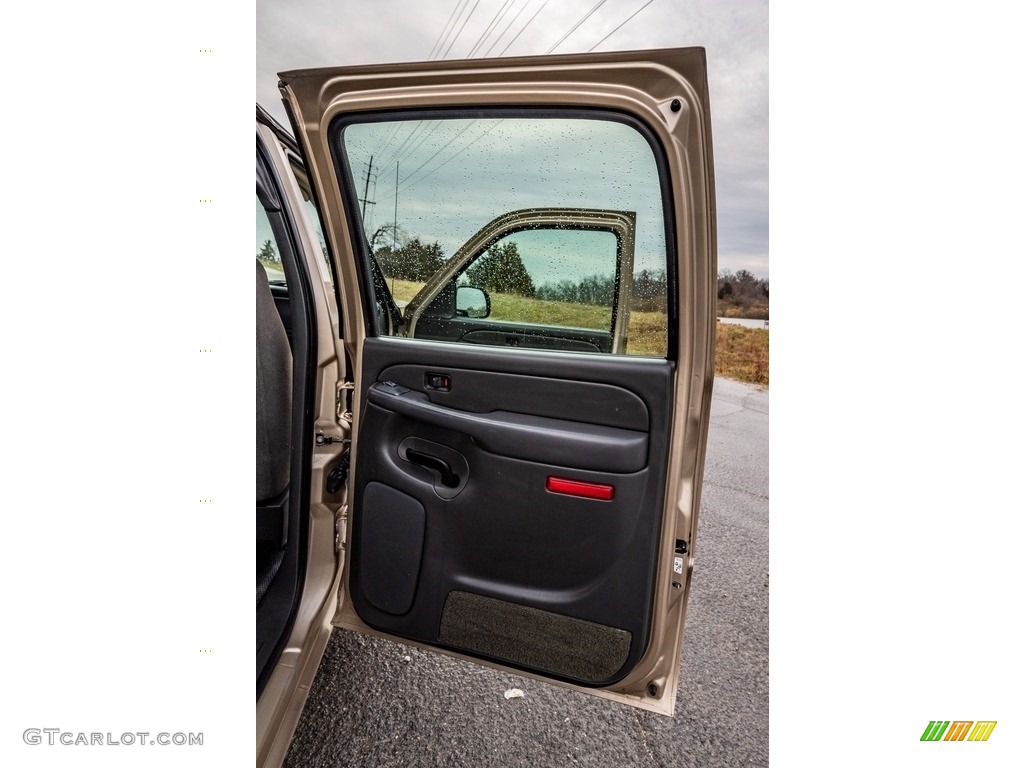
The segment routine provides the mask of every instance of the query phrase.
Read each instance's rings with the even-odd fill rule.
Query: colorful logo
[[[998,721],[930,721],[920,740],[925,741],[987,741]]]

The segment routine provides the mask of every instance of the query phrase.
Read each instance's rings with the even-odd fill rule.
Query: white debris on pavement
[[[525,696],[525,692],[522,690],[517,688],[513,688],[505,691],[503,696],[507,699],[520,698]]]

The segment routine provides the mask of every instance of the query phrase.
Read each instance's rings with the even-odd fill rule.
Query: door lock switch
[[[424,387],[428,390],[447,392],[451,391],[451,378],[448,374],[432,373],[426,373]]]

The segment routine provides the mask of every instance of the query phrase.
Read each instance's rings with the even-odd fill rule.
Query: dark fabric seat
[[[257,259],[256,321],[256,501],[274,498],[282,493],[289,483],[292,385],[292,356],[285,329],[274,303],[265,269]]]
[[[292,355],[285,329],[271,293],[266,271],[257,259],[256,294],[256,504],[257,531],[256,552],[257,607],[266,594],[284,559],[287,534],[285,523],[290,464],[292,385]]]

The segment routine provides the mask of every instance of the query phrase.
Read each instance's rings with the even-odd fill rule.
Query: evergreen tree
[[[394,251],[387,245],[377,248],[375,255],[383,272],[390,277],[406,280],[424,282],[444,265],[444,254],[439,243],[425,244],[416,236]]]
[[[535,287],[531,277],[525,267],[515,242],[508,242],[500,245],[494,245],[467,270],[466,277],[469,284],[497,293],[508,293],[531,297],[535,295]]]
[[[280,263],[280,259],[276,252],[273,243],[268,238],[258,252],[257,259],[263,262],[267,262]]]

